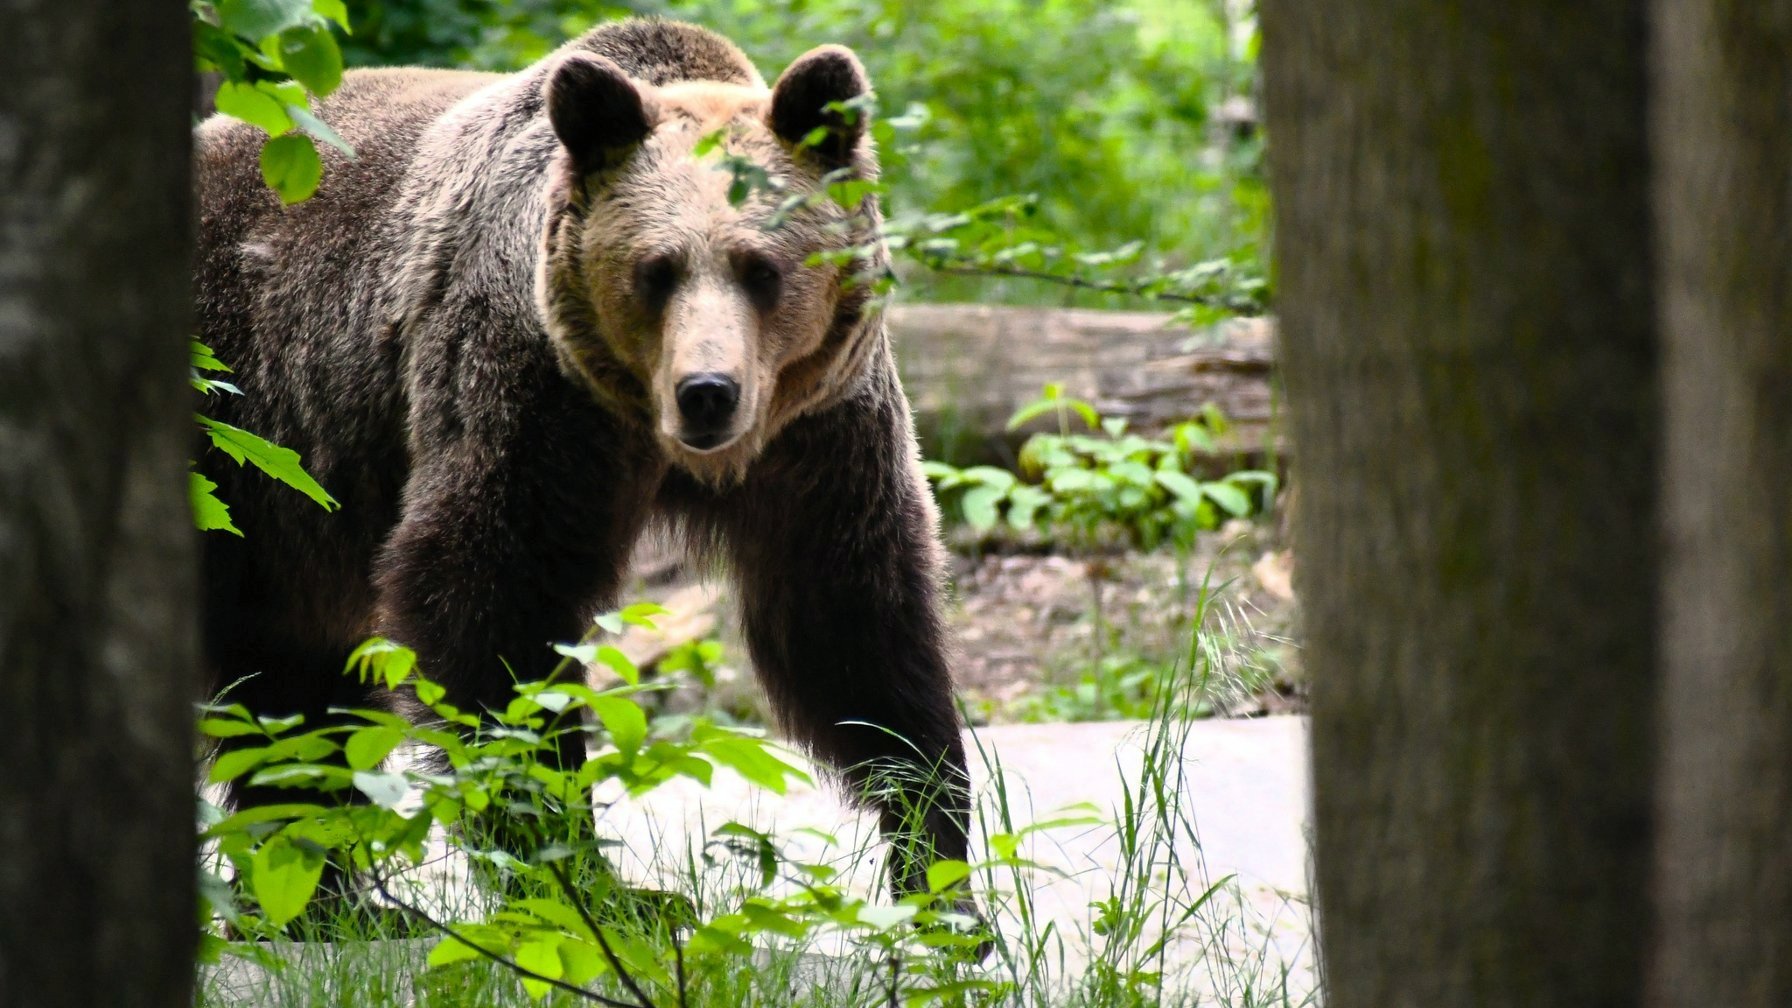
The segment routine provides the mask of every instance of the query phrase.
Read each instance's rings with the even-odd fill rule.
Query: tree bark
[[[1647,930],[1657,613],[1657,329],[1653,304],[1644,0],[1370,1],[1316,8],[1299,0],[1264,0],[1263,47],[1280,273],[1279,321],[1302,500],[1296,529],[1312,685],[1317,904],[1330,1008],[1536,1008],[1631,1004],[1641,996]]]
[[[0,277],[0,712],[0,1005],[189,1005],[196,933],[191,702],[196,692],[196,565],[183,473],[192,435],[184,352],[189,328],[189,148],[191,72],[188,11],[179,0],[50,2],[7,0],[0,41]]]
[[[1666,740],[1660,790],[1661,835],[1656,874],[1661,916],[1652,996],[1657,1005],[1783,1006],[1792,1003],[1792,671],[1792,150],[1786,135],[1792,104],[1792,1],[1778,0],[1660,0],[1656,5],[1658,216],[1663,243],[1665,351],[1667,572],[1663,582]]]

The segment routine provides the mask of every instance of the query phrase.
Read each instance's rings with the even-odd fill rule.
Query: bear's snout
[[[683,378],[676,384],[675,395],[682,421],[679,437],[687,446],[700,450],[715,448],[727,439],[739,399],[740,389],[738,383],[727,375],[716,373],[696,373]]]

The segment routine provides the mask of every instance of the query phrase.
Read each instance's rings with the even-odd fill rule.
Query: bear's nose
[[[713,446],[728,426],[739,398],[739,385],[732,379],[720,373],[700,373],[687,376],[677,383],[675,395],[683,421],[681,439],[695,447],[703,448]]]

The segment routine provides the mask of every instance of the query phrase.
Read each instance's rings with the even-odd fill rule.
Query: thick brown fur
[[[318,111],[357,151],[353,161],[327,152],[323,185],[311,200],[283,209],[258,176],[259,133],[220,117],[198,128],[200,252],[196,289],[201,339],[229,364],[244,395],[209,401],[212,414],[294,448],[343,507],[333,514],[211,452],[200,459],[245,536],[208,535],[206,640],[213,681],[259,712],[323,717],[327,707],[369,700],[341,673],[348,651],[371,634],[405,643],[463,706],[502,706],[514,681],[548,674],[551,642],[578,639],[593,613],[614,604],[627,556],[644,527],[660,523],[723,560],[737,579],[751,656],[789,732],[846,776],[895,829],[906,806],[926,806],[926,834],[940,857],[965,857],[968,793],[941,618],[942,547],[880,312],[851,274],[884,268],[875,207],[839,208],[826,199],[769,227],[783,194],[815,193],[829,170],[869,178],[877,169],[860,120],[805,105],[868,86],[852,54],[827,46],[801,59],[772,90],[731,43],[690,25],[635,20],[596,29],[535,66],[510,76],[413,69],[354,71]],[[681,440],[672,384],[692,368],[739,377],[740,414],[724,445],[699,452]],[[728,155],[761,163],[783,190],[729,203]],[[851,265],[807,265],[811,253],[849,245],[863,250]],[[899,858],[896,885],[917,888],[919,863]],[[892,792],[868,786],[880,766],[906,782]],[[720,130],[723,147],[699,159],[694,145]]]

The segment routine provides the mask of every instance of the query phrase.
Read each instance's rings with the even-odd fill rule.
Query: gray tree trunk
[[[1264,66],[1278,232],[1282,350],[1302,498],[1297,528],[1312,684],[1317,902],[1331,1008],[1537,1008],[1632,1004],[1640,997],[1647,935],[1657,616],[1657,346],[1649,211],[1644,0],[1517,1],[1369,0],[1320,8],[1300,0],[1263,0]]]
[[[189,308],[189,144],[191,72],[188,8],[179,0],[5,0],[0,24],[0,369],[0,826],[0,1005],[189,1005],[195,937],[191,709],[196,687],[196,565],[183,473],[193,428],[184,371]]]
[[[1662,234],[1667,416],[1666,465],[1667,571],[1663,582],[1666,744],[1660,792],[1661,831],[1656,877],[1662,912],[1653,996],[1657,1005],[1783,1006],[1792,1004],[1792,138],[1792,1],[1661,0],[1656,5],[1658,218]]]

